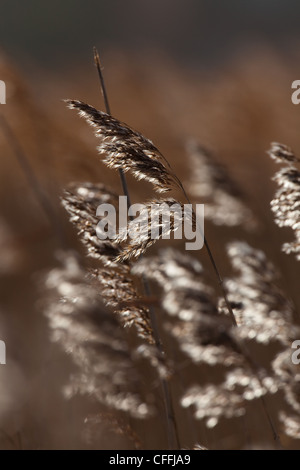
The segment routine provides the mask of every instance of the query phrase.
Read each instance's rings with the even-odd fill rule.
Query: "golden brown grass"
[[[299,264],[289,255],[281,254],[281,244],[289,240],[289,230],[283,233],[275,224],[269,207],[275,188],[271,180],[275,167],[265,154],[274,138],[299,150],[298,109],[290,103],[289,85],[295,77],[295,70],[267,51],[263,56],[238,60],[209,78],[200,72],[179,70],[175,64],[133,59],[131,66],[116,55],[106,61],[106,78],[113,114],[151,139],[186,184],[187,191],[198,184],[187,161],[186,142],[191,137],[213,150],[238,188],[237,199],[244,193],[243,205],[237,207],[251,227],[214,225],[213,213],[205,228],[224,277],[230,301],[241,329],[236,333],[229,322],[207,260],[201,250],[194,259],[184,258],[181,241],[160,241],[144,258],[134,277],[126,271],[113,275],[112,266],[106,266],[99,285],[99,259],[87,259],[60,201],[64,189],[72,182],[65,199],[72,217],[77,216],[79,222],[90,213],[86,198],[77,199],[75,182],[104,183],[121,195],[119,178],[96,159],[96,148],[99,143],[84,122],[65,109],[62,98],[73,96],[103,110],[94,72],[76,70],[76,84],[65,71],[47,79],[50,86],[36,92],[33,82],[28,90],[18,72],[5,61],[1,62],[1,78],[8,84],[8,104],[1,109],[51,205],[63,238],[55,236],[57,229],[45,214],[16,159],[11,146],[0,131],[1,167],[2,248],[6,263],[1,272],[2,280],[0,322],[0,338],[7,342],[8,364],[0,369],[2,401],[0,407],[1,448],[167,448],[167,432],[161,421],[164,407],[158,377],[163,376],[170,385],[181,447],[193,448],[196,442],[209,448],[272,448],[276,445],[259,396],[266,400],[268,411],[285,448],[298,448],[298,442],[292,437],[298,417],[297,372],[287,375],[283,354],[289,355],[291,339],[297,338],[297,308],[300,304],[298,281]],[[117,337],[109,341],[104,333],[111,335],[110,321],[101,336],[97,331],[103,319],[93,317],[98,310],[106,320],[107,311],[102,304],[106,289],[107,302],[131,324],[154,305],[167,361],[137,338],[133,328],[124,330],[114,322]],[[70,254],[72,280],[57,281],[51,287],[65,289],[54,296],[45,287],[45,275],[67,273],[55,258],[56,249],[71,249],[80,254]],[[128,177],[128,183],[134,202],[143,202],[151,196],[151,188]],[[162,291],[153,284],[150,299],[143,291],[139,277],[142,272],[162,285]],[[207,178],[209,189],[227,191],[218,178]],[[124,372],[132,367],[135,374],[124,392]],[[212,190],[206,202],[213,207],[220,200]],[[170,245],[181,253],[167,251],[157,257],[157,250]],[[133,282],[137,294],[126,296],[131,290],[121,282]],[[47,313],[50,323],[44,318],[45,296],[49,300]],[[91,225],[79,227],[83,234],[94,224],[91,217]],[[52,321],[52,334],[61,345],[49,341]],[[254,248],[233,241],[244,240]],[[84,276],[88,270],[94,274],[88,278]],[[251,216],[258,220],[255,229]],[[277,264],[278,278],[272,265]],[[69,392],[67,401],[62,390]],[[103,391],[100,384],[108,382]]]

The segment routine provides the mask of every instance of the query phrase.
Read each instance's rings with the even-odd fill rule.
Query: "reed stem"
[[[169,449],[175,450],[180,448],[177,425],[172,401],[170,385],[167,379],[163,378],[160,378],[161,386],[163,395],[165,412],[168,442]],[[162,359],[163,359],[165,354],[162,342],[160,336],[155,311],[152,305],[149,308],[149,316],[155,342],[157,348]],[[103,97],[107,114],[111,115],[110,107],[107,93],[99,55],[97,50],[94,46],[94,60],[98,73]],[[119,174],[122,186],[123,193],[127,198],[127,207],[131,206],[131,202],[130,195],[125,174],[122,169],[119,169]],[[150,286],[145,276],[143,276],[142,280],[146,296],[151,296]]]

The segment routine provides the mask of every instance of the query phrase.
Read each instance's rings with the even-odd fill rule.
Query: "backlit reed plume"
[[[282,412],[280,413],[280,417],[283,424],[285,432],[290,436],[296,439],[300,439],[300,428],[295,426],[300,423],[300,380],[299,365],[292,362],[292,355],[291,348],[287,348],[286,350],[278,354],[273,362],[273,369],[275,374],[278,378],[282,392],[283,392],[287,403],[290,409],[289,414]],[[284,416],[286,416],[286,420],[282,420]]]
[[[82,117],[86,119],[88,123],[96,129],[95,135],[101,138],[101,142],[98,148],[99,153],[104,156],[103,161],[109,168],[120,169],[124,172],[131,171],[138,180],[145,180],[153,184],[154,188],[157,192],[164,192],[169,191],[171,187],[178,184],[166,166],[167,162],[159,151],[150,140],[110,115],[96,109],[89,105],[77,100],[65,100],[70,109],[76,109]]]
[[[266,376],[259,381],[253,373],[245,368],[236,368],[231,371],[227,372],[225,376],[225,380],[220,384],[210,384],[202,386],[196,386],[189,388],[182,399],[182,407],[188,407],[193,406],[195,409],[195,417],[198,419],[205,419],[208,428],[212,428],[216,426],[221,418],[231,419],[243,416],[246,412],[247,403],[260,398],[269,393],[273,394],[278,391],[277,381],[270,377]]]
[[[87,416],[84,423],[84,430],[83,432],[85,440],[91,445],[98,446],[98,444],[101,440],[103,431],[103,426],[108,430],[114,434],[121,436],[125,439],[131,444],[133,444],[134,448],[139,450],[143,447],[139,437],[134,430],[130,424],[122,419],[121,416],[117,416],[113,413],[109,412],[99,412],[99,413]]]
[[[282,411],[279,415],[279,418],[282,424],[283,429],[286,435],[294,439],[300,439],[300,416],[291,416]]]
[[[132,130],[125,124],[113,118],[108,114],[98,111],[94,108],[79,101],[73,100],[66,100],[69,108],[78,110],[79,114],[85,118],[92,126],[96,128],[96,135],[101,136],[100,153],[106,153],[105,160],[110,167],[119,169],[123,186],[124,186],[124,179],[122,176],[124,172],[131,170],[138,179],[144,179],[153,183],[156,190],[162,192],[171,189],[172,186],[177,186],[188,203],[191,204],[188,196],[180,180],[172,170],[168,162],[162,154],[153,146],[152,142],[137,132]],[[120,262],[135,256],[140,256],[145,250],[149,246],[153,243],[153,237],[148,236],[143,239],[140,237],[134,237],[141,242],[137,245],[135,241],[129,243],[125,249],[124,253],[116,258]],[[207,239],[202,233],[203,238],[203,242],[219,284],[223,296],[232,320],[233,324],[235,323],[233,313],[224,288],[222,277],[219,271]],[[193,210],[191,210],[192,227],[194,228],[196,216]],[[99,73],[101,76],[101,68],[96,53],[96,57]],[[122,150],[120,153],[116,142],[121,146]],[[155,177],[157,167],[160,162],[160,166]],[[106,95],[103,87],[103,93],[105,97]]]
[[[212,153],[193,140],[189,140],[186,146],[189,159],[190,169],[190,175],[188,184],[189,192],[198,202],[205,203],[205,217],[217,225],[233,226],[244,225],[248,228],[250,224],[254,225],[254,220],[253,216],[242,200],[243,195],[226,170],[215,158]]]
[[[70,220],[77,228],[79,237],[87,249],[87,253],[90,257],[101,260],[106,265],[116,265],[113,260],[119,255],[120,249],[118,245],[108,238],[104,240],[100,239],[97,235],[97,226],[99,219],[96,215],[97,207],[101,204],[109,203],[117,208],[118,198],[112,191],[102,184],[94,184],[86,182],[80,183],[71,183],[64,192],[62,199],[62,203],[64,207],[70,215]],[[119,263],[118,267],[122,267]]]
[[[293,316],[293,308],[291,303],[284,295],[276,284],[278,276],[273,264],[267,260],[266,256],[262,251],[254,249],[245,242],[232,242],[227,247],[228,255],[233,267],[238,274],[226,280],[226,287],[228,292],[228,296],[232,306],[239,329],[239,336],[243,338],[253,339],[259,343],[267,344],[271,342],[279,342],[283,344],[290,344],[290,340],[292,333],[292,329],[291,325]]]
[[[297,260],[300,260],[300,171],[292,164],[300,161],[294,154],[290,148],[278,143],[272,143],[271,148],[268,153],[277,163],[286,164],[275,175],[273,180],[277,183],[278,187],[274,198],[271,202],[271,208],[274,214],[276,224],[281,227],[290,227],[294,231],[295,241],[289,243],[285,243],[282,248],[285,253],[294,253]]]
[[[196,364],[206,363],[211,366],[217,365],[233,369],[225,373],[224,381],[219,384],[197,385],[187,388],[181,401],[183,407],[194,406],[196,419],[205,419],[208,427],[214,427],[218,422],[220,417],[232,418],[240,416],[246,412],[246,403],[250,401],[261,398],[265,394],[276,393],[278,389],[277,380],[270,376],[263,370],[254,369],[251,359],[245,351],[239,329],[233,328],[229,319],[218,311],[214,294],[205,281],[201,264],[196,260],[187,255],[183,255],[173,250],[169,249],[160,252],[159,256],[141,260],[133,268],[134,273],[145,275],[149,278],[155,280],[163,289],[162,307],[174,319],[166,324],[166,330],[176,338],[182,351]]]
[[[196,364],[205,363],[212,365],[221,364],[229,365],[241,363],[242,359],[239,354],[239,348],[232,333],[231,322],[223,315],[218,314],[217,308],[212,289],[205,283],[201,264],[191,257],[171,249],[160,250],[159,256],[149,258],[141,260],[132,268],[135,274],[143,275],[157,282],[163,290],[162,305],[172,320],[166,324],[166,330],[176,338],[182,351]]]
[[[67,398],[79,394],[88,395],[109,408],[126,412],[135,417],[144,418],[149,414],[148,406],[141,398],[138,392],[138,386],[139,380],[120,327],[116,319],[111,312],[107,311],[103,305],[99,294],[88,281],[85,272],[81,267],[73,254],[63,252],[61,256],[62,266],[52,269],[48,274],[45,281],[48,297],[46,312],[51,330],[51,337],[54,342],[58,342],[66,353],[70,355],[78,370],[69,378],[69,382],[64,391]]]
[[[291,163],[300,162],[299,158],[294,155],[294,153],[291,148],[285,145],[281,144],[277,142],[273,142],[272,141],[270,150],[267,152],[272,159],[277,163]]]
[[[139,212],[139,216],[129,222],[127,226],[119,230],[116,240],[117,244],[129,240],[122,251],[117,257],[117,261],[125,261],[131,258],[137,258],[141,255],[160,238],[170,238],[170,234],[176,231],[183,226],[183,222],[188,223],[192,226],[193,222],[193,217],[191,212],[184,211],[184,206],[173,198],[163,199],[154,199],[140,206]]]
[[[138,294],[132,279],[129,273],[121,272],[114,270],[97,269],[93,271],[93,276],[98,282],[99,289],[104,303],[112,309],[118,316],[120,321],[124,327],[135,327],[139,336],[144,339],[150,344],[154,344],[153,332],[150,325],[148,309],[141,305],[141,300]]]
[[[150,343],[154,342],[151,328],[149,320],[149,312],[145,307],[138,305],[139,298],[132,279],[129,272],[130,269],[128,265],[123,263],[116,263],[115,258],[121,254],[120,246],[115,242],[109,239],[101,240],[97,235],[97,225],[99,221],[96,215],[96,211],[99,204],[108,203],[112,204],[116,206],[117,197],[107,188],[102,184],[78,183],[72,183],[65,192],[61,202],[70,215],[70,221],[75,225],[78,230],[79,235],[88,252],[89,256],[101,260],[105,265],[110,267],[110,271],[104,269],[98,268],[93,271],[92,277],[98,281],[98,288],[102,296],[103,302],[112,308],[114,312],[118,315],[120,320],[125,327],[135,326],[139,335]]]

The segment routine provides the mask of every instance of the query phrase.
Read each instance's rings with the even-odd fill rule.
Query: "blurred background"
[[[237,0],[224,1],[220,0],[166,0],[162,2],[157,0],[141,2],[139,0],[115,1],[87,0],[83,6],[81,0],[71,0],[44,2],[33,0],[25,3],[15,0],[3,0],[2,7],[0,40],[8,53],[14,54],[17,59],[35,61],[44,66],[75,59],[86,58],[86,51],[96,43],[103,49],[114,47],[125,52],[143,52],[150,49],[162,51],[179,61],[192,62],[198,66],[216,61],[226,61],[227,57],[238,51],[242,51],[246,42],[264,42],[286,53],[290,48],[290,43],[299,37],[298,18],[300,8],[298,0],[257,0],[241,2]]]
[[[234,238],[245,239],[255,247],[264,249],[281,273],[281,286],[299,308],[299,268],[293,258],[281,253],[281,244],[291,239],[292,234],[275,226],[269,206],[276,185],[270,181],[276,167],[266,154],[272,140],[289,145],[300,155],[300,108],[291,103],[291,83],[300,78],[300,38],[299,25],[300,3],[295,0],[154,0],[150,1],[48,0],[2,0],[0,16],[0,77],[7,85],[7,105],[0,105],[0,112],[10,127],[12,134],[0,127],[0,202],[1,208],[0,245],[1,249],[0,272],[0,336],[7,344],[7,366],[0,366],[0,414],[1,448],[128,448],[131,444],[124,438],[107,435],[106,428],[100,428],[97,444],[88,445],[79,430],[92,405],[82,399],[67,405],[59,392],[72,366],[58,347],[50,345],[48,327],[41,306],[43,274],[57,263],[54,252],[61,244],[55,234],[62,229],[68,248],[77,248],[84,255],[59,201],[64,187],[71,181],[106,182],[117,192],[121,191],[117,174],[104,168],[96,154],[96,141],[87,125],[66,108],[62,100],[66,98],[80,99],[104,110],[97,74],[93,62],[92,47],[96,46],[100,52],[112,113],[150,138],[168,159],[178,174],[188,181],[190,170],[186,162],[185,145],[188,138],[193,137],[213,151],[240,187],[259,223],[256,231],[244,232],[239,228],[234,231],[208,224],[206,230],[225,277],[230,273],[224,250],[225,243]],[[22,151],[39,184],[54,208],[58,226],[49,223],[18,155]],[[236,448],[243,445],[224,429],[215,447]],[[163,448],[165,444],[163,435],[143,432],[147,448]],[[140,201],[151,190],[129,179],[133,199]],[[193,445],[188,435],[185,446]]]

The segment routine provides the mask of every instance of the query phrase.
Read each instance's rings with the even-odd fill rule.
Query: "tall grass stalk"
[[[173,406],[170,386],[169,382],[166,378],[160,377],[161,387],[163,395],[167,430],[168,444],[170,449],[180,449],[178,432],[174,410]],[[110,107],[100,60],[99,54],[95,46],[94,48],[94,60],[98,73],[99,78],[106,111],[108,115],[111,115],[111,111]],[[150,321],[153,331],[156,346],[163,361],[165,353],[159,331],[155,311],[152,305],[149,306]],[[131,205],[131,200],[126,178],[124,171],[120,167],[119,172],[123,193],[127,198],[127,204],[129,208]],[[151,292],[148,281],[143,274],[142,280],[146,296],[151,297]]]

